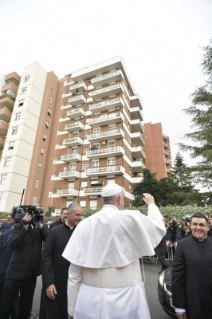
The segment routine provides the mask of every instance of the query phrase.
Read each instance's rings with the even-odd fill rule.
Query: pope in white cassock
[[[109,184],[103,188],[101,196],[104,207],[100,211],[81,222],[76,228],[63,253],[63,257],[71,262],[69,269],[68,282],[68,309],[69,319],[149,319],[150,316],[145,294],[144,283],[142,282],[139,258],[143,256],[149,256],[154,255],[154,249],[159,243],[166,232],[162,215],[156,206],[153,198],[150,194],[145,194],[143,199],[148,206],[148,216],[143,215],[139,211],[131,210],[124,210],[124,195],[121,187],[116,184]]]

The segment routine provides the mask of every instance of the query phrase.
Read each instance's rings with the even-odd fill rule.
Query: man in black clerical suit
[[[39,319],[59,319],[68,319],[67,306],[67,290],[68,270],[70,263],[66,259],[61,256],[74,230],[81,220],[82,216],[82,210],[80,205],[73,203],[67,209],[67,218],[65,223],[59,226],[52,228],[49,233],[45,246],[43,254],[42,263],[42,275],[43,285],[41,297],[40,315]]]
[[[15,298],[19,289],[20,289],[20,296],[19,319],[28,319],[31,314],[32,305],[34,292],[36,284],[36,277],[41,274],[41,265],[42,243],[48,235],[48,227],[40,223],[36,224],[33,224],[31,215],[27,213],[22,219],[29,224],[17,223],[15,225],[12,233],[11,246],[13,250],[9,265],[5,277],[0,306],[0,319],[7,319],[10,313]]]
[[[199,213],[193,215],[191,219],[191,227],[192,235],[179,241],[173,261],[172,288],[172,296],[176,314],[179,319],[212,319],[212,239],[207,234],[209,227],[208,222],[204,215]]]
[[[62,208],[60,215],[60,219],[57,221],[53,222],[50,226],[50,228],[51,228],[62,225],[64,222],[65,224],[65,222],[67,218],[67,207],[63,207],[65,208]]]

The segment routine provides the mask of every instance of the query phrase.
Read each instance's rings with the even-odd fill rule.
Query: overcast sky
[[[15,71],[21,75],[24,67],[37,60],[47,71],[53,71],[60,79],[66,73],[110,59],[117,56],[121,55],[124,61],[134,87],[140,94],[143,104],[144,122],[162,123],[164,133],[170,136],[171,142],[172,158],[173,160],[178,149],[177,143],[182,141],[183,135],[189,131],[190,118],[184,115],[181,110],[191,105],[190,95],[196,87],[204,83],[204,78],[200,65],[202,61],[202,47],[208,44],[212,34],[212,23],[211,19],[212,7],[212,0],[130,0],[62,0],[58,1],[48,0],[0,0],[0,11],[1,15],[0,24],[0,73],[8,73]],[[189,163],[189,157],[185,154],[185,160]]]

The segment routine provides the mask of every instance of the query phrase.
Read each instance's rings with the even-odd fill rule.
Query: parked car
[[[172,298],[172,267],[169,267],[160,274],[158,282],[158,298],[161,305],[164,311],[172,317],[175,318],[177,318],[175,312],[175,308],[173,307]]]

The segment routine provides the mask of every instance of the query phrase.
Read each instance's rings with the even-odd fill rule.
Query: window
[[[44,149],[41,149],[41,156],[45,155],[44,154]]]
[[[6,158],[5,161],[4,166],[8,167],[9,165],[10,167],[11,159],[12,158]]]
[[[49,103],[51,104],[53,99],[52,98],[51,96],[49,99]]]
[[[9,142],[9,145],[8,150],[13,150],[14,148],[14,146],[15,142]]]
[[[25,94],[27,92],[27,88],[25,88],[27,87],[23,88],[22,87],[21,94]]]
[[[113,165],[115,165],[115,158],[108,158],[107,163],[108,166]]]
[[[51,92],[54,92],[54,86],[51,87]]]
[[[28,76],[25,77],[24,82],[28,82],[30,78],[29,74]]]
[[[94,185],[92,186],[96,186],[97,183],[98,185],[98,178],[94,179],[91,179],[91,186]]]
[[[13,135],[17,134],[18,130],[18,127],[14,127],[12,130],[12,135]]]
[[[90,133],[90,131],[85,131],[84,133],[84,137],[87,137]]]
[[[81,188],[83,188],[87,186],[87,180],[82,180],[81,183]]]
[[[0,205],[2,202],[3,193],[0,193]]]
[[[78,147],[72,147],[71,150],[71,154],[73,154],[77,153]]]
[[[94,135],[95,134],[100,132],[100,127],[96,128],[94,128],[93,131]]]
[[[99,160],[93,160],[92,163],[92,168],[99,167]]]
[[[109,177],[111,178],[107,178],[107,184],[115,183],[115,177]]]
[[[94,118],[99,118],[101,114],[99,113],[97,114],[96,115],[95,113]]]
[[[82,207],[86,207],[86,199],[80,199],[80,206]]]
[[[49,128],[49,122],[47,120],[45,124],[46,128]]]
[[[3,185],[6,183],[7,175],[1,175],[0,184]]]
[[[39,184],[39,180],[36,180],[35,187],[36,188],[38,188]]]
[[[46,141],[46,135],[43,135],[43,141]]]
[[[115,147],[115,141],[112,141],[108,142],[108,148],[112,148]]]
[[[93,209],[97,208],[97,198],[90,198],[90,208]]]
[[[113,130],[117,129],[116,128],[116,124],[110,124],[112,125],[108,125],[108,131]]]
[[[83,149],[83,153],[85,153],[91,148],[88,146],[84,146]]]
[[[87,162],[83,162],[82,164],[82,168],[84,171],[87,167],[88,169],[89,163]]]
[[[23,106],[24,104],[24,100],[20,100],[18,106],[19,107]]]
[[[48,110],[47,113],[50,117],[51,116],[51,112],[49,108]]]
[[[69,168],[70,166],[70,170],[75,170],[76,168],[76,163],[70,163]]]
[[[15,119],[16,120],[20,120],[21,116],[21,113],[17,113]]]
[[[42,164],[39,164],[38,167],[38,172],[41,172],[42,166]]]
[[[36,205],[37,201],[37,197],[33,197],[32,205]]]

